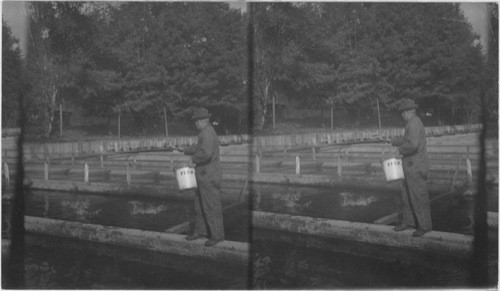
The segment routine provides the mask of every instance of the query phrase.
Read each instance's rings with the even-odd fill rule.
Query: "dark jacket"
[[[222,178],[222,172],[220,162],[220,146],[218,138],[215,131],[211,125],[207,124],[200,132],[198,135],[198,141],[196,147],[191,147],[184,150],[184,153],[192,156],[192,160],[196,165],[195,172],[196,176],[199,181],[213,181],[219,184]]]
[[[403,137],[395,138],[390,142],[394,146],[399,146],[399,151],[403,157],[402,159],[403,163],[403,171],[421,172],[427,176],[429,168],[429,164],[426,146],[426,133],[423,124],[418,116],[414,115],[406,122],[405,132]]]

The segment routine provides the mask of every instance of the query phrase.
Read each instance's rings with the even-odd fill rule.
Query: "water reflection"
[[[29,257],[25,265],[26,274],[25,278],[26,282],[26,288],[36,288],[36,286],[44,286],[47,288],[54,288],[58,285],[55,283],[54,276],[57,273],[54,267],[47,261],[36,261]]]
[[[255,258],[252,264],[252,287],[258,289],[267,289],[268,287],[267,279],[266,275],[270,273],[271,269],[270,268],[271,258],[260,253],[255,253],[254,256]]]
[[[467,259],[463,259],[436,254],[424,253],[373,245],[366,245],[362,243],[306,236],[258,229],[254,231],[254,235],[252,259],[252,288],[261,289],[319,288],[324,289],[355,288],[407,288],[441,286],[451,287],[456,286],[468,286],[470,282]]]
[[[367,206],[379,200],[377,196],[371,195],[365,195],[364,193],[358,194],[360,193],[342,192],[338,195],[340,196],[341,204],[342,207],[364,206]]]
[[[68,201],[62,201],[62,207],[63,205],[62,213],[62,217],[67,220],[76,219],[76,220],[86,222],[95,217],[103,210],[99,209],[92,210],[91,207],[92,205],[89,199],[82,199],[84,200]]]
[[[253,208],[258,211],[275,212],[296,215],[326,218],[370,223],[379,218],[392,213],[394,206],[395,196],[400,193],[396,192],[365,191],[357,189],[356,190],[337,187],[304,187],[288,185],[272,186],[255,185],[252,188]]]
[[[129,201],[128,203],[132,205],[131,214],[134,215],[154,215],[167,210],[168,209],[166,205],[160,204],[162,205],[156,205],[152,203],[148,202],[134,201]]]
[[[130,248],[36,235],[28,235],[26,241],[25,282],[25,287],[29,289],[153,289],[247,289],[246,280],[247,270],[245,265],[237,265],[153,252]]]
[[[300,188],[296,188],[286,187],[284,190],[276,195],[273,195],[273,198],[278,198],[282,207],[282,209],[288,213],[295,214],[299,214],[305,210],[310,206],[312,201],[308,201],[306,202],[302,201],[303,196]]]

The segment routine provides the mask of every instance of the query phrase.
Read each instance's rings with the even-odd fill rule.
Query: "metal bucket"
[[[388,159],[383,162],[383,167],[387,182],[388,181],[392,181],[404,179],[404,174],[402,166],[402,161],[401,159],[391,158],[392,159]]]
[[[190,189],[197,188],[197,184],[195,174],[195,169],[186,165],[183,165],[178,167],[174,168],[174,170],[178,184],[180,190]]]

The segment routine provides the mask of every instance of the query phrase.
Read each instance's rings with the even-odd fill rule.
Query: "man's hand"
[[[391,138],[390,142],[392,146],[401,146],[403,142],[403,137],[401,136],[398,136]]]
[[[193,161],[191,157],[188,162],[188,167],[190,167],[194,168],[196,165]]]
[[[165,147],[173,151],[177,151],[182,153],[183,151],[183,149],[178,146],[172,145],[170,142],[166,144]]]
[[[400,159],[403,157],[400,152],[398,148],[395,153],[395,158]]]

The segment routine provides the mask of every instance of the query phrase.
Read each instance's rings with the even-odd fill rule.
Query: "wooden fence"
[[[51,157],[67,157],[78,156],[86,154],[96,154],[110,152],[123,152],[137,150],[159,149],[167,147],[168,145],[183,146],[195,144],[198,137],[192,136],[190,137],[180,137],[137,139],[103,140],[99,141],[86,141],[59,143],[53,143],[37,144],[33,143],[24,145],[24,157],[28,160],[45,160]],[[404,128],[385,128],[383,129],[373,129],[350,131],[310,133],[285,135],[267,136],[231,135],[219,137],[222,145],[246,143],[251,143],[258,148],[288,148],[302,146],[310,146],[350,142],[385,139],[404,134]],[[477,132],[482,128],[481,124],[471,124],[469,125],[441,126],[435,127],[426,127],[427,137],[433,136]],[[15,149],[11,149],[3,147],[2,158],[12,158],[16,156]]]
[[[404,133],[404,128],[385,128],[381,129],[373,129],[349,131],[330,132],[310,133],[286,135],[266,136],[260,136],[254,137],[254,145],[265,147],[291,147],[311,145],[331,144],[382,139],[386,139],[396,136],[402,136]],[[482,126],[481,124],[470,124],[468,125],[442,126],[430,127],[426,127],[426,133],[428,137],[433,136],[477,132],[481,130]]]

